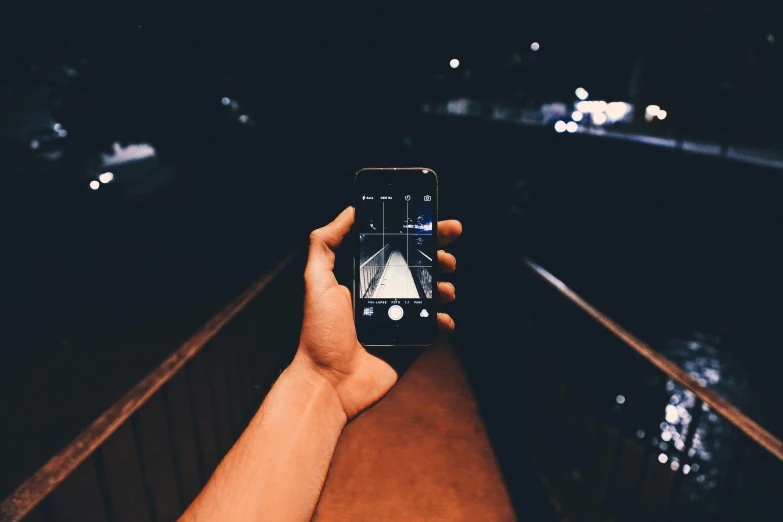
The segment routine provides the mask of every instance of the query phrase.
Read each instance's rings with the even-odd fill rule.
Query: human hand
[[[333,272],[336,250],[349,232],[354,220],[354,209],[348,206],[334,221],[311,234],[308,260],[305,272],[305,308],[299,347],[293,364],[315,378],[323,378],[335,389],[347,419],[351,419],[383,397],[396,382],[398,375],[386,362],[368,353],[358,340],[354,324],[351,294],[349,288],[338,284]],[[462,224],[454,219],[438,222],[438,246],[445,246],[458,238],[462,231]],[[440,249],[437,255],[441,272],[453,272],[456,267],[456,258]],[[455,300],[455,289],[451,283],[439,282],[438,289],[442,302],[447,303]],[[437,318],[440,329],[447,332],[454,329],[454,321],[448,314],[439,313]]]

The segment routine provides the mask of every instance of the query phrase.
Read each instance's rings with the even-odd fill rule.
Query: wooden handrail
[[[530,259],[522,257],[521,261],[571,301],[623,341],[630,347],[672,379],[691,391],[706,404],[774,456],[783,461],[783,443],[777,438],[713,390],[700,384],[698,380],[645,343],[634,336],[603,313],[592,306],[545,269]]]
[[[167,382],[173,377],[228,323],[294,260],[304,251],[304,244],[293,250],[264,275],[222,309],[174,352],[94,421],[66,447],[50,460],[0,504],[0,522],[17,522],[25,516],[63,481],[157,392]]]

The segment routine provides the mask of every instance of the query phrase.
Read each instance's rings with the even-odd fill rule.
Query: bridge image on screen
[[[425,252],[432,252],[432,227],[429,204],[416,204],[405,202],[390,202],[381,201],[368,204],[365,223],[361,223],[364,233],[360,234],[360,282],[359,295],[363,298],[417,299],[432,298],[432,258]]]

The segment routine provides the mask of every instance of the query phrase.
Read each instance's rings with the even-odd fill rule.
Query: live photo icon
[[[424,197],[424,201],[427,202],[431,201],[431,196],[429,195],[425,195]]]

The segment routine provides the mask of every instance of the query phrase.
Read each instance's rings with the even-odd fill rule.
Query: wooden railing
[[[695,394],[699,399],[774,456],[783,462],[783,442],[714,391],[632,334],[586,301],[545,269],[530,259],[523,258],[523,262],[569,300],[592,317],[650,363],[669,377]]]
[[[779,514],[773,492],[783,487],[783,442],[707,385],[704,379],[699,380],[590,304],[555,276],[529,258],[520,258],[527,324],[517,335],[530,351],[541,352],[526,385],[529,416],[525,418],[522,436],[562,516],[575,520],[776,520]],[[664,413],[675,395],[693,394],[685,427],[679,430],[677,439],[662,436],[664,428],[682,427],[682,417],[668,424]],[[709,453],[704,446],[706,439],[712,439]]]
[[[178,516],[195,496],[237,437],[285,362],[285,343],[295,343],[297,315],[302,306],[290,300],[301,296],[302,270],[296,261],[303,259],[303,245],[288,254],[267,273],[225,307],[173,353],[92,423],[71,443],[22,484],[0,504],[0,522],[15,522],[29,515],[29,520],[169,520]],[[258,299],[263,291],[266,299]]]

